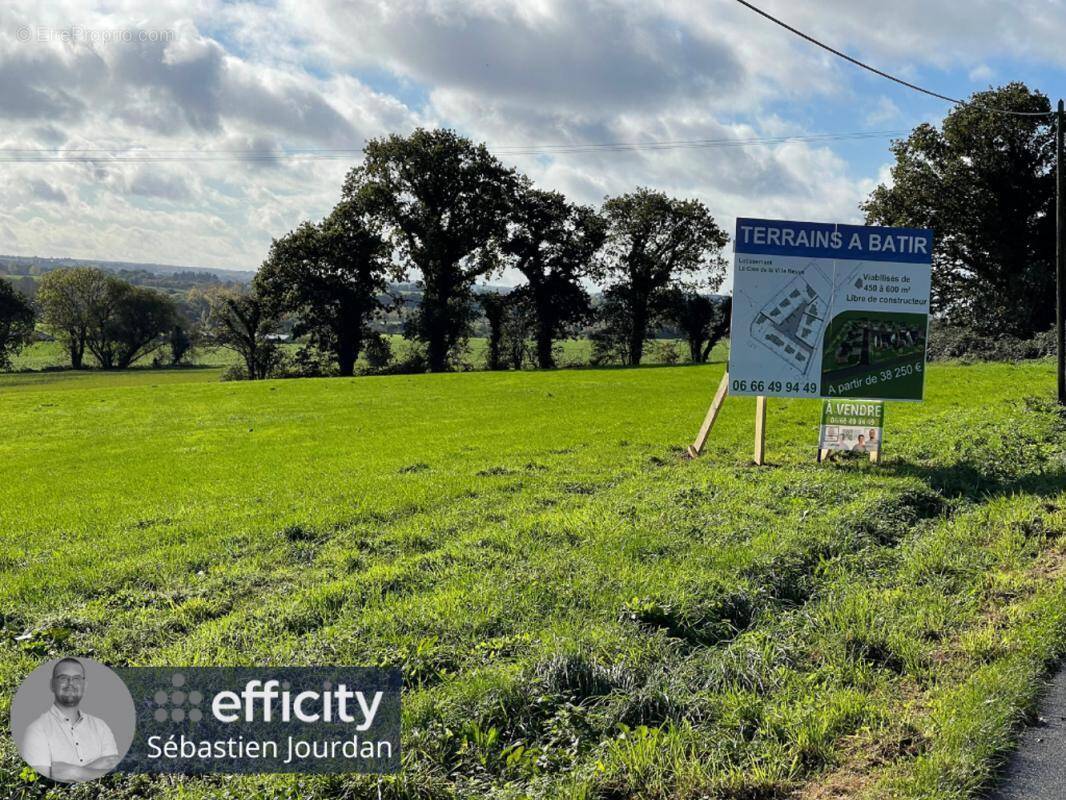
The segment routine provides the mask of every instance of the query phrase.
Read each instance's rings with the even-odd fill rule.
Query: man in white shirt
[[[57,662],[53,669],[51,687],[55,703],[28,726],[22,743],[21,752],[26,762],[41,774],[54,780],[69,783],[84,781],[99,777],[113,769],[121,759],[112,733],[106,722],[79,709],[86,685],[84,667],[77,659],[65,658]]]

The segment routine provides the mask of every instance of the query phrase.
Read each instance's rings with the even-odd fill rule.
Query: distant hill
[[[191,288],[223,284],[248,284],[256,274],[254,270],[231,270],[195,266],[51,257],[0,255],[0,278],[10,280],[19,291],[32,300],[36,297],[38,282],[43,275],[55,269],[77,267],[94,267],[113,274],[135,285],[151,287],[167,293],[181,303]],[[388,294],[381,297],[382,301],[389,305],[395,296],[401,299],[401,307],[383,315],[376,327],[393,334],[402,331],[404,317],[413,313],[420,306],[423,291],[415,282],[390,283]],[[476,293],[495,291],[505,294],[514,287],[491,285],[480,285],[473,288]]]
[[[52,258],[32,256],[0,255],[0,274],[17,275],[39,275],[57,268],[70,267],[95,267],[111,272],[141,272],[156,275],[173,276],[177,274],[188,273],[195,275],[213,275],[218,281],[244,283],[248,282],[255,276],[255,270],[240,270],[220,269],[211,267],[99,260],[94,259]]]
[[[0,255],[0,275],[17,276],[39,276],[54,269],[73,267],[94,267],[118,274],[141,273],[166,277],[170,279],[179,278],[179,282],[191,284],[216,282],[210,276],[223,283],[249,283],[254,277],[257,270],[235,270],[198,266],[66,258],[53,258],[33,256]],[[421,297],[421,289],[413,282],[390,283],[390,290],[405,296]],[[473,288],[476,293],[495,291],[506,294],[515,287],[495,285],[479,285]]]

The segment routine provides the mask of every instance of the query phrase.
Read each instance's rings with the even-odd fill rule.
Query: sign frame
[[[737,218],[733,279],[729,393],[735,395],[921,401],[924,396],[931,285],[932,230],[926,229],[742,218]]]

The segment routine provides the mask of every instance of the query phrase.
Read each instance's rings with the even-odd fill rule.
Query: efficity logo
[[[365,731],[371,728],[385,692],[378,689],[369,696],[362,691],[352,690],[341,682],[335,689],[331,681],[323,681],[322,691],[307,690],[293,693],[290,681],[253,679],[247,682],[240,692],[224,691],[217,693],[210,702],[210,710],[216,720],[226,723],[242,721],[251,723],[257,719],[270,723],[276,716],[283,722],[295,720],[306,723],[337,721],[355,724],[356,731]],[[158,690],[153,698],[158,707],[153,716],[157,722],[189,720],[197,723],[204,716],[200,706],[204,696],[200,690],[183,691],[186,678],[183,673],[175,673],[171,678],[174,691]]]
[[[260,668],[173,667],[115,669],[129,688],[137,709],[137,730],[130,751],[116,769],[129,772],[392,772],[399,768],[401,675],[398,670],[354,667],[306,667]]]

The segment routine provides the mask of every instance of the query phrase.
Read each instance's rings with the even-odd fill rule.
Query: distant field
[[[889,404],[883,465],[853,460],[816,465],[818,402],[770,400],[767,468],[750,466],[754,400],[730,397],[700,461],[682,459],[723,371],[723,365],[456,374],[221,383],[214,368],[0,375],[0,726],[19,680],[48,656],[76,653],[114,664],[396,664],[405,671],[404,772],[395,778],[289,776],[197,779],[108,776],[96,785],[54,793],[56,797],[275,798],[680,798],[975,797],[1034,697],[1044,668],[1066,652],[1066,476],[1063,417],[1050,405],[1055,367],[1042,363],[931,366],[925,402]],[[42,783],[28,783],[9,739],[2,739],[0,797],[44,797]]]
[[[38,342],[27,347],[14,358],[13,370],[18,371],[31,370],[35,371],[56,369],[69,366],[69,357],[58,342]],[[591,342],[586,339],[568,339],[561,342],[561,354],[558,359],[560,367],[582,366],[588,364],[592,352]],[[216,368],[219,372],[240,359],[231,351],[213,348],[198,348],[194,352],[189,364],[199,367]],[[466,360],[472,368],[479,369],[484,367],[488,340],[482,338],[471,338]],[[657,340],[648,343],[646,361],[650,364],[660,363],[661,359],[659,348],[667,343],[675,344],[673,340]],[[403,337],[396,335],[389,336],[395,358],[400,359],[406,354],[409,343]],[[150,368],[151,358],[145,358],[135,366],[136,370]],[[675,343],[683,360],[687,359],[687,345]],[[724,346],[718,346],[712,359],[724,357]],[[284,345],[288,350],[295,351],[300,345]]]

